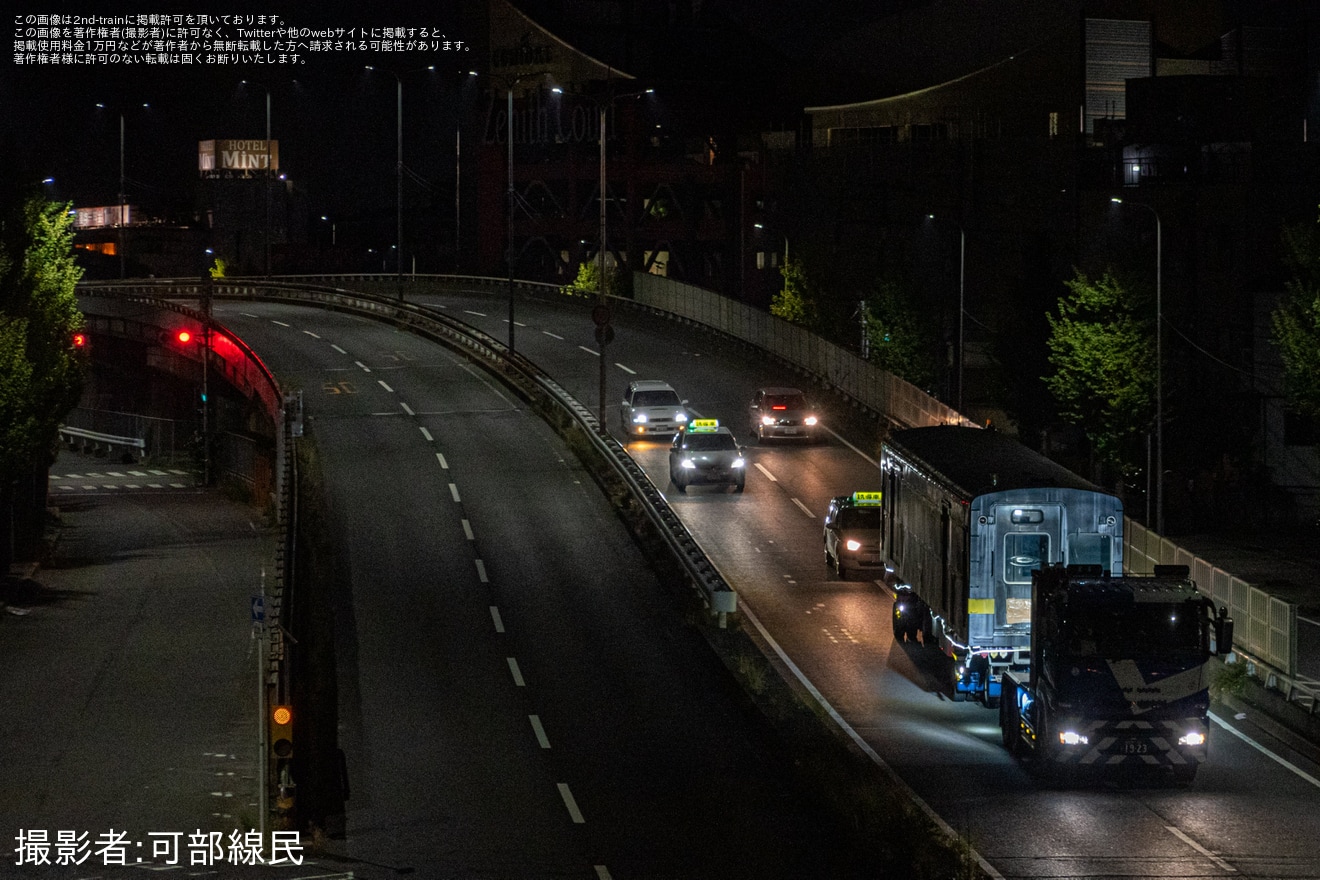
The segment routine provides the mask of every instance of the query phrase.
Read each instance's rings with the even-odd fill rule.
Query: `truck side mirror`
[[[1225,656],[1232,652],[1234,625],[1233,619],[1227,616],[1226,608],[1221,607],[1214,621],[1214,627],[1216,647],[1216,655]]]

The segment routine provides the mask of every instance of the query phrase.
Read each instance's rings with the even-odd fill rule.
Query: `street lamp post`
[[[508,348],[511,356],[515,351],[514,256],[514,215],[515,193],[513,170],[514,162],[514,142],[513,90],[518,83],[524,80],[548,75],[550,71],[543,70],[505,78],[506,96],[507,185],[506,198],[506,253],[508,296]]]
[[[965,336],[965,248],[966,239],[965,230],[962,225],[958,222],[959,238],[959,298],[958,331],[958,356],[956,406],[957,412],[961,414],[963,407]],[[927,219],[934,220],[936,215],[932,213],[927,215]]]
[[[1115,197],[1110,200],[1119,205],[1130,204],[1150,211],[1154,217],[1156,229],[1156,370],[1157,375],[1156,396],[1156,460],[1155,464],[1156,530],[1157,534],[1164,535],[1164,523],[1163,416],[1162,349],[1162,225],[1158,211],[1151,205],[1138,202],[1126,203],[1120,198]]]
[[[600,231],[598,287],[598,306],[608,314],[607,263],[606,256],[608,249],[607,226],[607,153],[606,148],[607,126],[607,115],[616,100],[654,93],[654,89],[648,89],[619,95],[609,94],[599,105],[599,192],[600,198],[599,221]],[[606,408],[607,386],[606,350],[612,331],[611,325],[607,322],[598,332],[598,342],[600,346],[599,371],[599,429],[603,435],[606,430]]]
[[[244,79],[240,84],[255,86],[262,89],[266,94],[265,109],[265,158],[263,186],[265,221],[264,254],[265,278],[269,281],[271,274],[271,239],[272,235],[270,186],[272,169],[271,134],[271,93],[269,87],[255,81]]]
[[[119,209],[117,221],[118,231],[117,249],[119,254],[120,272],[121,279],[126,276],[126,255],[125,228],[127,217],[126,174],[125,165],[125,114],[122,108],[118,111],[119,119],[119,186],[118,195]],[[100,109],[106,109],[106,104],[97,102],[96,107]],[[150,104],[142,103],[141,108],[149,108]]]

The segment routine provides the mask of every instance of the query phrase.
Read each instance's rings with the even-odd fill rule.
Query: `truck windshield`
[[[1068,653],[1078,657],[1133,658],[1155,653],[1162,655],[1181,652],[1196,653],[1202,649],[1201,616],[1195,603],[1137,603],[1115,608],[1087,602],[1070,608],[1065,623]]]

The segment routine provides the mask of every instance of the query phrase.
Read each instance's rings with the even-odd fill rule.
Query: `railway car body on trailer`
[[[885,520],[882,542],[886,563],[897,579],[894,626],[896,638],[917,637],[940,648],[953,662],[953,699],[977,698],[992,707],[998,703],[1001,672],[1027,664],[1030,646],[1032,571],[1051,564],[1098,566],[1103,572],[1122,572],[1122,501],[1006,435],[977,428],[938,426],[895,431],[884,443],[881,458]]]

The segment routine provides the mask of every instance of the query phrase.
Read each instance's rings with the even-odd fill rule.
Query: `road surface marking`
[[[313,338],[320,339],[321,337],[317,334],[309,330],[305,330],[301,332],[303,332],[307,335],[311,336]]]
[[[364,371],[369,373],[372,370],[359,360],[354,362],[358,366]]]
[[[458,488],[456,484],[451,482],[449,486],[453,500],[456,503],[461,501]]]
[[[414,411],[404,402],[401,402],[401,406],[407,415],[411,416],[415,415]]]
[[[1177,828],[1173,826],[1166,826],[1166,829],[1192,848],[1217,865],[1221,869],[1230,873],[1237,873],[1235,869],[1226,862],[1215,855],[1192,839],[1187,835]]]
[[[347,355],[347,351],[335,344],[331,344],[331,347],[339,353]]]
[[[464,313],[479,317],[487,317],[488,315],[484,313],[472,310],[463,310]]]
[[[620,363],[616,362],[615,366],[628,373],[632,375],[636,375],[636,371],[631,369],[624,365]]]
[[[504,633],[505,629],[497,606],[490,606],[490,610],[494,625],[495,631],[498,633]]]
[[[475,561],[479,579],[480,583],[489,583],[483,560],[477,558]]]
[[[429,442],[433,442],[433,437],[425,426],[420,426],[420,430],[425,439]]]
[[[577,346],[582,350],[596,357],[600,357],[602,355],[600,353],[584,346]]]
[[[526,686],[521,673],[517,662],[515,658],[509,657],[507,661],[513,677],[516,686],[521,687]]]
[[[290,325],[286,323],[276,320],[272,319],[272,323],[282,327],[289,327]]]
[[[1255,749],[1291,771],[1298,776],[1316,787],[1320,787],[1320,780],[1278,755],[1240,731],[1229,725],[1222,719],[1213,713],[1209,713],[1210,719]]]
[[[773,482],[777,482],[777,480],[770,471],[758,462],[754,464],[757,469],[763,473],[766,478]]]
[[[538,742],[543,749],[550,749],[550,744],[547,736],[538,715],[528,715]]]
[[[437,452],[436,455],[438,461],[441,468],[447,470],[448,466],[447,462],[443,454]]]
[[[572,819],[575,824],[583,824],[585,821],[579,809],[567,784],[563,783],[557,783],[558,789]]]
[[[461,521],[466,540],[471,541],[475,540],[475,537],[469,521],[466,519],[462,519]]]
[[[394,393],[394,389],[393,389],[383,380],[378,380],[378,384],[388,392],[390,393]]]
[[[797,498],[795,497],[790,500],[797,506],[809,517],[814,519],[815,517],[814,513],[802,502]]]
[[[565,338],[552,332],[543,330],[542,333],[555,339],[562,341]]]

